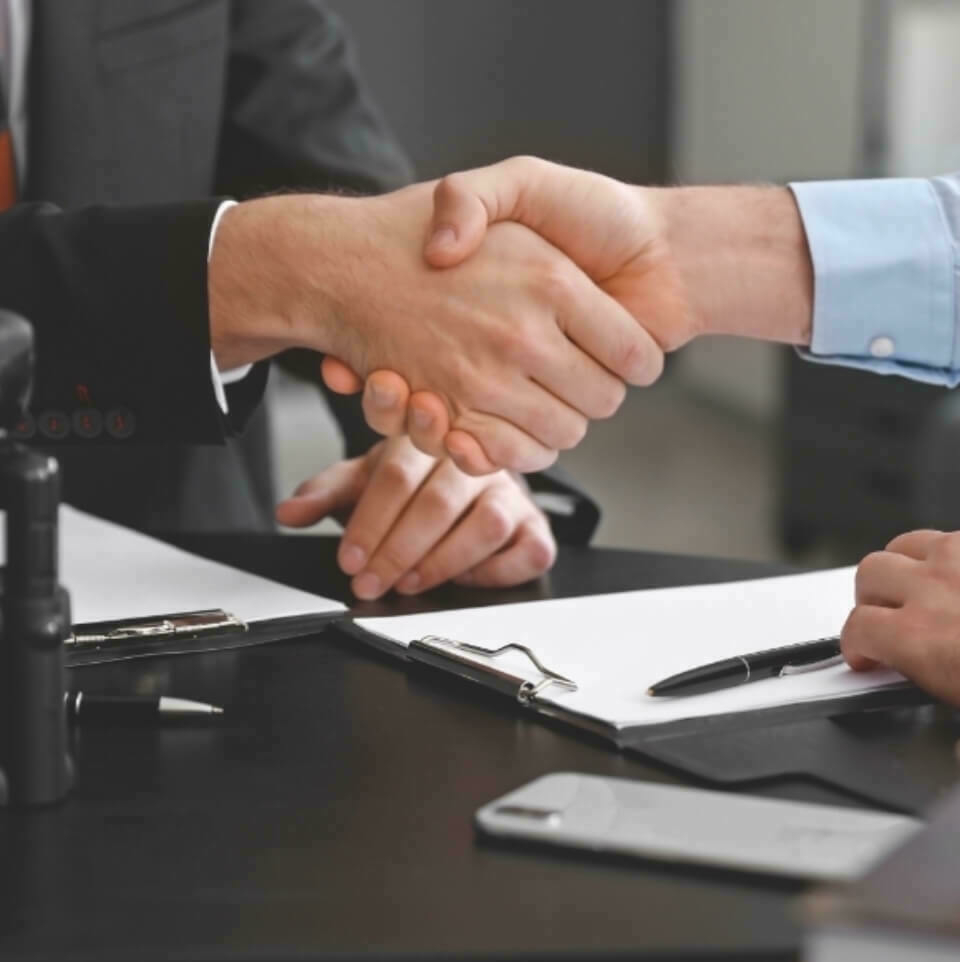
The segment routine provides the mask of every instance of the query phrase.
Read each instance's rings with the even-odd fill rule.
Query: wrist
[[[327,276],[333,247],[324,243],[328,206],[340,199],[311,195],[289,195],[247,201],[223,212],[207,266],[211,345],[220,370],[245,365],[298,346],[324,351],[332,347],[330,333],[336,311],[327,291]]]
[[[786,187],[731,187],[651,188],[649,201],[660,220],[665,245],[675,264],[689,303],[693,328],[699,334],[726,334],[801,344],[809,343],[813,300],[813,272],[802,220],[791,192]]]

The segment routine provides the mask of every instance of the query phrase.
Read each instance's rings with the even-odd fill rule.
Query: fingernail
[[[418,428],[424,430],[429,429],[434,422],[434,416],[428,412],[414,408],[412,412],[412,420],[414,425]]]
[[[372,600],[378,598],[382,593],[382,584],[380,578],[373,573],[367,572],[357,577],[354,582],[353,587],[354,594],[358,597],[365,600]]]
[[[375,406],[382,409],[388,409],[393,407],[395,403],[395,395],[390,391],[386,391],[378,387],[374,384],[370,384],[370,392],[372,401]]]
[[[366,552],[357,545],[348,544],[341,547],[340,556],[342,570],[351,576],[361,570],[366,561]]]
[[[434,232],[430,240],[429,245],[431,248],[448,247],[455,245],[457,238],[457,234],[453,227],[447,225],[443,225]]]
[[[416,572],[410,572],[399,581],[396,586],[396,590],[400,593],[413,593],[418,590],[422,582],[421,576]]]

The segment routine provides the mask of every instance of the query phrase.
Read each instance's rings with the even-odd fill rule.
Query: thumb
[[[363,490],[365,479],[364,458],[356,458],[336,464],[299,485],[292,496],[276,505],[275,516],[278,523],[290,527],[305,527],[315,524],[329,516],[344,512],[355,504]]]
[[[520,198],[533,180],[540,162],[533,158],[518,157],[489,166],[448,175],[439,181],[434,190],[434,209],[429,237],[423,252],[428,263],[439,268],[455,266],[474,253],[479,247],[490,224],[504,220],[520,220]]]
[[[358,393],[363,387],[363,382],[355,372],[341,361],[329,355],[324,357],[321,363],[321,374],[324,382],[329,389],[335,393],[342,394],[351,394]]]
[[[424,249],[425,258],[430,265],[439,268],[455,266],[473,254],[483,241],[488,225],[488,215],[483,200],[473,192],[474,185],[458,178],[462,175],[452,175],[441,180],[434,190],[434,210],[431,226],[431,232]]]

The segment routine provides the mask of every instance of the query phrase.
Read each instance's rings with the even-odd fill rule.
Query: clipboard
[[[63,505],[60,510],[60,580],[70,593],[73,629],[64,645],[66,666],[75,667],[132,659],[240,648],[315,634],[348,611],[341,602],[304,591],[190,553],[165,542]]]
[[[638,725],[623,729],[542,699],[550,688],[575,692],[578,686],[575,680],[552,670],[527,646],[509,642],[494,649],[440,636],[432,635],[413,640],[406,649],[408,660],[413,664],[430,667],[478,684],[512,698],[519,706],[546,717],[570,724],[606,739],[620,749],[637,748],[647,752],[656,743],[676,736],[708,732],[712,734],[729,733],[874,709],[898,707],[928,703],[931,697],[909,682],[899,682],[876,691],[806,703],[794,703],[768,708],[695,717],[653,725]],[[535,682],[497,664],[497,658],[509,651],[519,651],[541,675]],[[464,655],[479,655],[489,660],[487,664],[482,664]]]
[[[834,725],[830,718],[926,703],[930,697],[892,671],[858,675],[843,666],[746,684],[721,692],[671,699],[649,698],[645,690],[660,677],[723,657],[835,633],[848,613],[853,590],[854,569],[839,569],[731,583],[657,589],[380,618],[359,618],[336,629],[439,679],[465,681],[499,694],[507,705],[541,720],[587,733],[622,751],[638,754],[709,782],[730,785],[782,777],[813,777],[900,811],[916,808],[915,800],[883,786],[896,773],[895,761],[872,749],[861,767],[852,764],[858,753],[857,740]]]
[[[553,669],[534,650],[510,643],[487,651],[488,665],[477,662],[478,646],[437,636],[423,636],[402,649],[351,621],[337,622],[334,631],[403,663],[412,670],[423,670],[445,680],[478,685],[504,698],[504,704],[546,723],[567,726],[601,740],[617,751],[639,756],[708,784],[730,788],[786,779],[798,779],[823,783],[847,795],[894,812],[919,813],[953,780],[953,765],[904,769],[903,744],[888,747],[889,730],[876,739],[864,738],[843,724],[844,718],[854,719],[866,711],[919,706],[932,701],[922,690],[906,682],[848,697],[688,719],[662,725],[619,728],[543,700],[547,692],[571,690],[577,680]],[[522,657],[541,674],[538,682],[497,663],[508,652],[521,650]],[[905,730],[902,741],[913,736]]]
[[[76,667],[148,657],[175,655],[235,649],[297,638],[322,631],[331,621],[341,617],[336,613],[282,617],[248,623],[221,609],[208,609],[191,612],[182,612],[131,619],[74,624],[72,633],[64,642],[66,667]]]

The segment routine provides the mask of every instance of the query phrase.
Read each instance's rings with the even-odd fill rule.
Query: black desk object
[[[921,527],[940,527],[951,530],[958,511],[956,490],[941,464],[930,464],[923,439],[938,427],[939,411],[951,396],[941,386],[805,362],[792,349],[784,349],[785,393],[780,438],[780,526],[783,543],[792,551],[803,551],[822,539],[831,542],[853,560],[881,547],[899,533]],[[939,433],[933,450],[950,444],[953,435]]]
[[[79,730],[74,748],[80,776],[71,799],[60,809],[28,815],[0,812],[0,959],[406,959],[464,957],[475,959],[795,959],[800,937],[791,902],[800,889],[794,883],[477,843],[471,818],[478,805],[545,772],[571,770],[671,781],[683,780],[666,766],[616,752],[582,734],[544,724],[477,687],[447,683],[401,668],[385,657],[334,638],[328,635],[250,649],[77,669],[72,680],[88,689],[169,693],[224,705],[229,713],[221,725],[198,729]],[[357,608],[364,614],[741,578],[777,572],[764,565],[614,551],[564,550],[550,579],[506,594],[445,588],[423,599],[394,599]],[[858,745],[894,745],[888,774],[915,777],[928,797],[952,780],[954,723],[922,710],[815,723]],[[183,546],[307,589],[347,599],[347,579],[335,571],[333,539],[226,536],[180,539]],[[805,780],[779,781],[756,788],[767,794],[844,803],[851,797]],[[726,749],[733,764],[739,756],[732,741]]]

